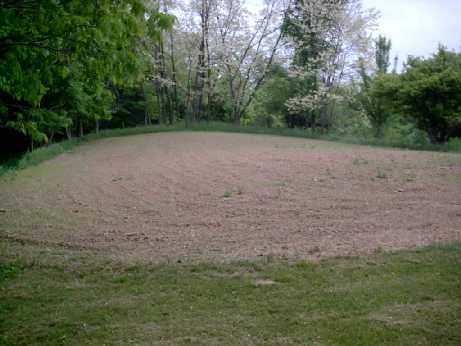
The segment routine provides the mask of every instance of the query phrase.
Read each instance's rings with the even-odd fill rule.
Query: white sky
[[[400,62],[405,61],[408,55],[419,56],[429,56],[437,50],[439,43],[457,51],[461,51],[461,0],[363,0],[364,8],[374,7],[381,12],[381,16],[377,33],[383,34],[392,40],[393,48],[393,56],[398,55]]]
[[[378,22],[379,24],[376,34],[380,33],[391,39],[393,47],[392,52],[392,60],[395,55],[399,55],[399,62],[406,61],[408,55],[419,56],[429,56],[437,50],[439,43],[457,51],[461,51],[461,0],[363,0],[363,8],[375,8],[380,11],[381,16]],[[252,10],[256,10],[262,6],[263,0],[247,0],[247,6]]]

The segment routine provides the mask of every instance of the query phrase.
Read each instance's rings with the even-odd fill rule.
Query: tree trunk
[[[174,51],[173,34],[171,30],[170,33],[170,53],[171,69],[172,75],[173,89],[173,93],[172,108],[170,116],[170,125],[174,125],[176,121],[178,108],[178,103],[177,86],[176,73],[175,60]]]
[[[189,127],[191,119],[192,111],[192,97],[191,93],[192,83],[191,78],[192,80],[192,58],[189,54],[188,61],[188,68],[187,87],[186,108],[185,120],[185,124],[186,128]]]
[[[65,128],[67,139],[70,140],[72,139],[72,132],[70,127],[67,127]]]
[[[79,137],[83,137],[84,136],[83,121],[82,119],[79,119]]]
[[[375,128],[375,138],[381,139],[383,136],[383,126],[381,125],[376,125]]]
[[[198,121],[200,118],[204,109],[203,104],[203,100],[204,88],[206,76],[206,64],[205,60],[206,50],[206,43],[208,39],[209,19],[209,5],[208,0],[202,0],[201,5],[201,10],[200,14],[201,20],[201,36],[197,66],[196,76],[195,81],[195,89],[196,91],[192,117],[194,121]]]
[[[440,144],[444,143],[448,141],[448,131],[439,127],[435,126],[433,126],[428,132],[429,139],[432,144]]]
[[[162,40],[159,42],[160,54],[160,75],[163,83],[160,87],[161,91],[161,95],[163,107],[162,112],[163,122],[167,124],[167,120],[171,124],[172,117],[171,112],[172,114],[172,103],[168,86],[164,83],[167,79],[165,57],[163,41]]]
[[[99,131],[100,127],[99,119],[95,119],[95,131],[97,135],[99,135]]]
[[[143,87],[144,105],[144,125],[147,126],[151,124],[151,120],[149,114],[148,103],[148,99],[147,94],[146,87],[145,83],[143,83]]]
[[[237,109],[234,109],[233,112],[233,124],[236,126],[240,126],[241,115],[241,111]]]
[[[205,27],[204,41],[205,45],[206,59],[206,73],[204,73],[204,76],[206,76],[206,106],[204,111],[205,117],[207,122],[209,122],[210,114],[211,92],[211,60],[209,46],[209,31],[208,18],[207,20],[207,24]],[[208,15],[207,13],[207,19],[208,17],[209,13]]]
[[[202,36],[202,40],[200,44],[196,75],[195,80],[195,98],[192,111],[192,121],[199,121],[203,107],[203,94],[204,78],[203,73],[204,67],[204,41]]]

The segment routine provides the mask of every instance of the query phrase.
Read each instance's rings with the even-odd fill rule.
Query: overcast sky
[[[381,12],[381,17],[379,21],[379,27],[377,31],[392,39],[393,47],[393,55],[398,54],[400,61],[405,60],[408,55],[421,56],[428,56],[436,51],[439,43],[446,45],[450,49],[461,50],[461,0],[362,0],[365,8],[373,7],[377,9]]]
[[[392,40],[393,46],[392,56],[398,55],[400,63],[405,62],[408,55],[419,56],[429,56],[437,50],[439,42],[450,48],[461,52],[461,0],[362,0],[365,8],[375,8],[379,10],[381,14],[379,21],[379,25],[376,34],[380,33],[383,34]],[[255,10],[261,7],[264,0],[246,0],[250,9]]]

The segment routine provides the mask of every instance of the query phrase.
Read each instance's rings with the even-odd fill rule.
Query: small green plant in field
[[[382,246],[378,246],[374,251],[375,254],[384,254],[385,252],[384,248]]]
[[[236,187],[226,189],[224,193],[223,194],[223,198],[229,198],[233,196],[234,194],[237,195],[242,195],[243,193],[243,188],[240,186],[234,186]]]
[[[16,276],[20,271],[20,267],[14,264],[4,263],[0,262],[0,283],[1,283]]]
[[[386,173],[382,168],[378,167],[377,170],[376,174],[376,178],[381,179],[387,179],[388,177]]]
[[[280,188],[288,186],[288,185],[287,181],[281,180],[280,181],[276,181],[272,184],[276,187],[280,187]]]
[[[407,174],[406,178],[405,179],[406,182],[414,182],[416,179],[416,175],[414,174]]]
[[[232,191],[230,190],[225,190],[224,194],[223,195],[224,198],[230,198],[232,195]]]
[[[353,165],[367,165],[369,163],[368,160],[360,156],[359,157],[355,157],[353,160]]]

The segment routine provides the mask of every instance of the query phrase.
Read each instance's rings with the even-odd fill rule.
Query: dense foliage
[[[385,75],[388,71],[390,65],[389,61],[390,57],[391,41],[381,36],[376,41],[375,61],[376,65],[376,70],[373,75],[369,75],[366,70],[365,62],[362,59],[359,63],[360,89],[356,97],[358,103],[367,116],[374,131],[375,137],[382,137],[385,124],[391,113],[387,109],[385,100],[383,98],[376,94],[376,86],[378,85],[375,81]]]
[[[387,105],[397,113],[411,117],[420,129],[426,131],[432,143],[442,143],[447,141],[451,138],[461,136],[461,54],[448,51],[441,46],[437,54],[428,59],[418,58],[409,58],[403,73],[399,75],[384,76],[376,81],[375,92],[376,98],[386,98]]]
[[[82,134],[89,130],[99,131],[100,127],[125,127],[155,123],[174,124],[180,119],[187,123],[214,120],[267,127],[295,127],[347,136],[402,138],[402,142],[413,140],[440,143],[460,135],[460,58],[459,54],[442,49],[431,59],[410,58],[403,72],[389,71],[391,41],[383,36],[374,41],[372,33],[378,16],[375,10],[362,8],[361,0],[274,0],[266,1],[259,11],[249,11],[243,0],[3,0],[0,9],[0,132],[4,152],[11,146],[25,150],[24,141],[30,147]]]
[[[100,1],[14,0],[16,1],[3,1],[0,10],[0,55],[2,63],[0,67],[0,126],[12,128],[28,136],[35,142],[46,142],[53,139],[54,135],[67,131],[68,137],[78,125],[79,133],[83,133],[83,128],[102,119],[109,119],[114,111],[118,90],[129,87],[142,80],[145,62],[142,54],[143,42],[149,38],[154,39],[160,30],[167,29],[171,24],[168,20],[158,21],[153,25],[149,25],[152,19],[146,19],[149,14],[151,18],[160,15],[154,10],[150,10],[142,0]]]

